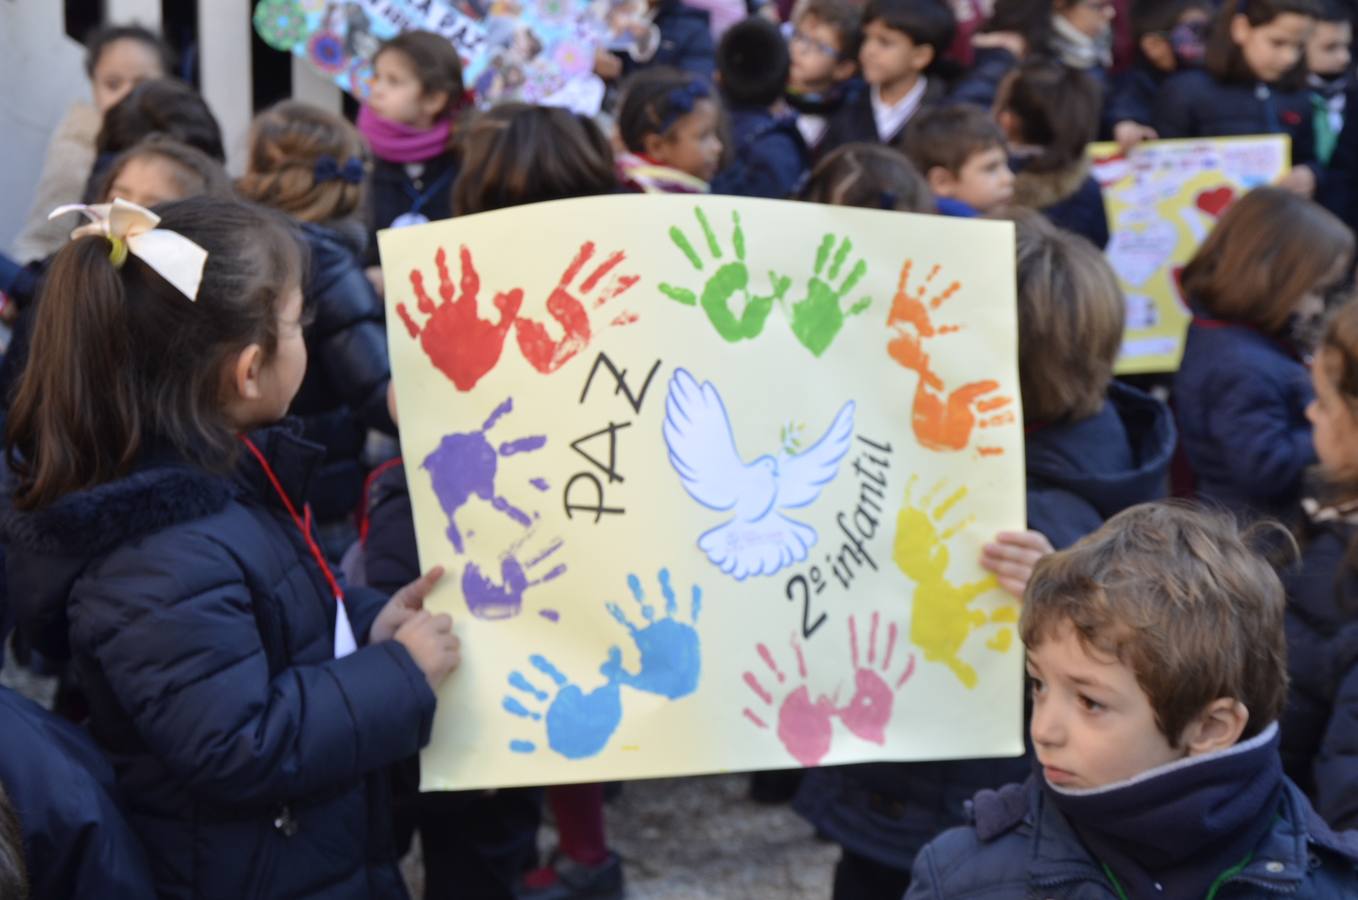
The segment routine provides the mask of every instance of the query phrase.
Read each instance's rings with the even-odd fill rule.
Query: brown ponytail
[[[18,477],[13,500],[19,509],[40,509],[71,493],[125,476],[150,444],[209,469],[225,469],[234,459],[237,441],[223,413],[226,362],[249,344],[259,343],[270,356],[276,347],[277,305],[305,272],[304,251],[290,225],[278,214],[237,201],[199,197],[160,206],[161,227],[193,240],[209,253],[197,301],[188,299],[130,253],[120,270],[109,260],[110,242],[99,235],[77,239],[57,253],[41,294],[29,357],[15,392],[6,429],[8,461]]]

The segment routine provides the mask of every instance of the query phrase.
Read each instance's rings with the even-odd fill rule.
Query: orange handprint
[[[547,312],[562,327],[564,334],[559,340],[553,339],[543,324],[524,317],[517,318],[514,323],[518,345],[526,360],[539,372],[548,373],[556,371],[587,345],[591,337],[590,318],[584,302],[592,292],[598,291],[591,304],[596,309],[627,291],[638,282],[640,276],[626,275],[615,278],[599,291],[604,278],[626,259],[622,251],[610,255],[579,284],[579,297],[572,294],[574,281],[595,254],[594,242],[585,242],[562,276],[547,300]],[[620,325],[635,321],[635,317],[625,313],[614,318],[611,324]]]
[[[962,289],[961,281],[954,281],[929,296],[931,286],[941,271],[936,264],[918,287],[912,290],[910,284],[914,260],[905,260],[887,323],[895,335],[888,345],[888,352],[899,364],[919,375],[912,408],[912,426],[917,439],[924,448],[940,451],[957,451],[968,447],[974,428],[1011,423],[1015,420],[1012,411],[1000,411],[1012,404],[1012,398],[1004,395],[985,398],[1000,388],[998,381],[984,380],[967,383],[949,392],[930,364],[930,357],[924,348],[926,340],[962,330],[959,325],[934,325],[931,314]],[[982,446],[977,449],[983,456],[1003,452],[999,447]]]
[[[439,293],[442,302],[436,306],[425,289],[423,272],[411,269],[410,280],[416,296],[418,310],[428,317],[422,329],[416,324],[404,303],[397,303],[397,311],[411,337],[419,339],[426,354],[434,365],[450,379],[459,391],[468,391],[497,364],[508,331],[522,303],[524,293],[518,288],[495,294],[494,304],[500,314],[498,322],[482,320],[478,314],[479,275],[466,245],[460,248],[461,275],[459,295],[454,299],[455,289],[448,269],[445,249],[439,248],[435,258],[440,280]]]

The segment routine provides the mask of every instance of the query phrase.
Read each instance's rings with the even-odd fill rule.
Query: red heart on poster
[[[1235,191],[1226,185],[1216,189],[1199,193],[1196,199],[1196,204],[1199,209],[1214,217],[1219,217],[1224,210],[1229,207],[1235,198]]]

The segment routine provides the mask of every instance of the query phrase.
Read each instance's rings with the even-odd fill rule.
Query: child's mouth
[[[1050,785],[1059,786],[1070,784],[1075,780],[1076,776],[1072,773],[1068,771],[1050,766],[1044,765],[1043,770],[1044,776]]]

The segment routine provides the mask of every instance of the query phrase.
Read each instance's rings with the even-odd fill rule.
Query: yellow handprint
[[[916,582],[910,634],[911,641],[923,651],[926,660],[945,664],[967,688],[974,688],[979,680],[975,669],[960,658],[960,651],[972,633],[987,624],[1013,623],[1018,617],[1014,605],[1003,606],[990,614],[970,607],[974,600],[999,586],[994,577],[989,576],[979,581],[956,585],[947,579],[950,554],[946,542],[975,520],[969,516],[940,531],[943,520],[968,493],[967,487],[960,487],[934,505],[934,501],[945,485],[940,482],[929,489],[916,505],[910,499],[918,478],[913,475],[907,485],[904,505],[898,515],[893,558],[902,572]],[[1012,640],[1007,629],[993,637],[986,645],[1000,653],[1008,649]]]

